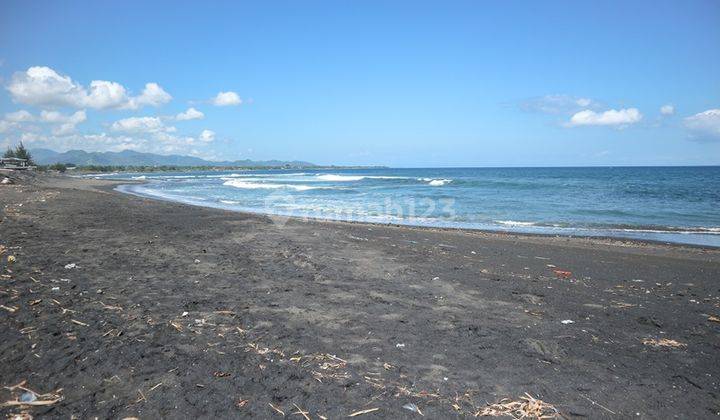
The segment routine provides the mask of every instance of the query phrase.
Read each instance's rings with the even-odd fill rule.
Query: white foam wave
[[[145,180],[147,177],[143,175],[141,176],[133,176],[132,179],[139,180]]]
[[[532,222],[527,222],[508,220],[496,220],[495,222],[503,225],[512,226],[533,226],[536,224]]]
[[[250,182],[238,179],[228,179],[222,184],[224,185],[242,189],[292,189],[298,191],[303,191],[315,189],[322,189],[328,187],[318,187],[305,185],[285,184],[278,184],[264,183]]]
[[[220,203],[227,204],[239,204],[239,202],[238,201],[228,200],[219,200]]]
[[[443,186],[453,181],[450,179],[431,179],[428,184],[428,185],[433,186]]]

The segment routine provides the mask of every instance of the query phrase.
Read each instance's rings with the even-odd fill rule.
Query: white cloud
[[[136,109],[146,105],[149,106],[157,107],[169,102],[172,100],[172,96],[156,83],[147,83],[141,95],[135,98],[131,98],[125,107],[129,109]]]
[[[211,142],[214,140],[215,136],[215,132],[206,129],[201,132],[199,139],[200,140],[204,142]]]
[[[672,115],[675,113],[675,109],[673,105],[671,104],[665,104],[667,105],[663,105],[660,109],[660,113],[663,115]]]
[[[86,121],[87,118],[85,110],[78,111],[70,115],[65,115],[55,111],[47,111],[43,110],[40,115],[41,121],[50,123],[59,124],[53,130],[53,134],[58,135],[66,135],[74,132],[77,124]]]
[[[238,105],[242,103],[242,101],[237,93],[230,91],[226,92],[219,92],[211,101],[213,105],[218,106],[227,106]]]
[[[66,106],[78,108],[111,109],[137,109],[143,106],[158,106],[170,101],[172,97],[155,83],[147,83],[141,95],[134,97],[130,96],[124,86],[116,82],[99,80],[91,81],[89,89],[74,81],[69,76],[61,75],[49,67],[37,66],[28,68],[25,72],[16,72],[7,87],[14,101],[24,104],[42,106]]]
[[[586,126],[612,126],[621,127],[637,123],[642,119],[642,115],[637,108],[630,108],[617,110],[613,109],[602,112],[597,112],[590,110],[584,110],[574,114],[566,125],[567,127]]]
[[[83,104],[88,107],[97,109],[116,108],[126,107],[129,102],[126,90],[123,86],[116,82],[96,80],[91,82],[89,93],[83,92],[75,106]]]
[[[39,116],[34,116],[29,112],[24,110],[20,110],[5,115],[4,119],[0,123],[0,132],[7,131],[11,128],[16,129],[21,129],[26,132],[33,131],[37,131],[39,127],[27,123],[34,122],[47,123],[53,125],[53,133],[58,134],[68,134],[74,132],[77,124],[86,121],[87,117],[84,110],[78,111],[70,115],[66,115],[56,111],[51,111],[43,110]]]
[[[14,74],[10,83],[7,88],[15,101],[22,103],[34,105],[69,105],[73,106],[83,98],[84,89],[71,80],[69,77],[60,75],[53,70],[47,67],[31,67],[25,72],[19,72]]]
[[[165,125],[161,119],[157,117],[129,117],[131,118],[122,119],[114,122],[111,126],[112,130],[131,133],[146,133],[169,132],[175,131],[175,127]]]
[[[176,115],[175,119],[179,121],[191,120],[198,119],[203,119],[204,117],[204,113],[195,109],[195,108],[191,107],[184,112],[182,112]]]
[[[531,98],[526,100],[520,104],[520,108],[529,112],[536,112],[550,114],[564,114],[573,113],[585,108],[595,108],[598,104],[591,99],[562,94],[552,94],[539,97]]]
[[[684,120],[684,125],[690,132],[691,139],[699,141],[720,141],[720,109],[710,109],[686,118]]]
[[[65,115],[57,111],[51,111],[43,110],[40,115],[41,120],[45,122],[54,123],[62,123],[71,122],[76,124],[85,121],[87,118],[85,110],[78,111],[73,114],[69,115]]]
[[[33,115],[29,112],[25,110],[21,110],[5,114],[5,120],[12,122],[26,122],[33,121],[34,119]]]

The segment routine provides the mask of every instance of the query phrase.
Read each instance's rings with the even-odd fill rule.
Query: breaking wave
[[[289,189],[299,191],[304,191],[316,189],[328,189],[332,187],[311,186],[307,185],[293,184],[276,184],[264,183],[250,182],[239,179],[227,179],[222,185],[243,189]]]

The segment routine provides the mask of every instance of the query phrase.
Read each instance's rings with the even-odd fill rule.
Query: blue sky
[[[22,140],[31,147],[96,150],[132,150],[195,155],[213,159],[299,159],[324,164],[379,164],[393,166],[507,166],[720,164],[720,1],[548,2],[434,2],[316,1],[200,3],[180,2],[42,2],[4,1],[0,6],[0,147]]]

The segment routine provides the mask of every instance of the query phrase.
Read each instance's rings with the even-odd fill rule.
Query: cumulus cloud
[[[602,112],[597,112],[590,110],[583,110],[573,114],[566,126],[570,127],[585,126],[609,126],[622,127],[637,123],[642,120],[642,115],[637,108],[629,108],[617,110],[613,109]]]
[[[57,111],[51,111],[43,110],[40,115],[40,120],[51,123],[59,123],[72,122],[76,124],[84,121],[87,119],[85,110],[78,111],[72,114],[68,115],[63,114]]]
[[[146,105],[156,107],[160,106],[169,102],[172,100],[172,96],[156,83],[147,83],[142,93],[137,97],[129,99],[128,108],[132,109],[136,109]]]
[[[15,102],[40,107],[39,113],[32,113],[24,109],[0,115],[0,130],[4,142],[24,142],[30,147],[46,147],[60,151],[74,149],[93,151],[110,151],[133,150],[165,154],[186,154],[209,157],[212,152],[206,146],[215,140],[216,135],[214,131],[206,129],[194,136],[180,135],[170,121],[204,119],[204,113],[192,107],[174,116],[136,116],[117,120],[108,126],[108,133],[79,133],[76,129],[77,125],[87,120],[86,109],[104,109],[135,110],[144,107],[156,107],[171,101],[172,97],[158,83],[147,83],[140,94],[132,95],[122,84],[112,81],[94,80],[84,86],[71,78],[48,67],[31,67],[25,71],[15,73],[5,87]],[[241,104],[241,100],[235,92],[221,92],[211,101],[220,106]],[[62,112],[64,107],[75,108],[71,113]]]
[[[667,116],[672,115],[675,113],[675,107],[671,104],[667,104],[660,107],[660,113]]]
[[[181,121],[199,119],[203,119],[204,117],[204,113],[195,109],[195,108],[191,107],[184,112],[178,113],[175,118],[176,120]]]
[[[34,119],[33,115],[29,112],[25,110],[21,110],[5,114],[5,119],[9,122],[26,122],[33,121]]]
[[[56,111],[44,111],[41,112],[40,117],[41,121],[54,124],[58,124],[53,130],[53,134],[58,135],[66,135],[72,133],[76,130],[76,125],[87,120],[87,118],[85,110],[78,111],[70,115],[65,115]]]
[[[225,92],[219,92],[215,97],[211,99],[211,103],[216,106],[227,106],[238,105],[242,103],[242,101],[237,93],[230,91]]]
[[[0,120],[0,133],[3,133],[10,130],[13,126],[14,125],[10,122],[5,120]]]
[[[131,118],[122,119],[114,122],[111,127],[112,130],[116,131],[132,133],[146,133],[167,132],[171,132],[175,131],[175,127],[165,125],[161,119],[157,117],[129,117]]]
[[[684,120],[685,127],[689,130],[690,138],[697,141],[720,141],[720,109],[710,109],[686,118]]]
[[[566,114],[573,113],[585,108],[593,108],[597,106],[597,103],[591,99],[582,97],[578,97],[562,94],[552,94],[528,99],[520,103],[520,108],[529,112],[536,112],[548,114]]]
[[[211,142],[214,140],[215,136],[215,132],[214,132],[210,130],[206,129],[201,132],[199,139],[200,140],[204,142]]]
[[[66,106],[78,108],[109,109],[136,109],[146,106],[158,106],[168,102],[173,98],[156,83],[147,83],[142,93],[138,96],[130,96],[124,86],[116,82],[99,80],[92,80],[88,89],[66,75],[62,75],[49,67],[37,66],[28,68],[25,72],[16,72],[7,87],[14,101],[24,104],[42,106]]]
[[[84,110],[78,111],[68,116],[57,111],[51,111],[43,110],[38,117],[25,110],[20,110],[15,112],[7,113],[0,123],[0,132],[12,129],[21,129],[25,131],[37,131],[38,127],[27,123],[46,123],[54,126],[53,133],[58,134],[66,134],[74,132],[77,124],[86,121],[87,117]]]

